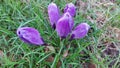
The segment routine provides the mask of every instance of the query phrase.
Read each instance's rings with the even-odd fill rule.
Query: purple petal
[[[73,3],[69,3],[69,5],[68,3],[64,9],[64,13],[67,12],[69,12],[71,16],[75,16],[76,12],[76,8],[74,4]]]
[[[87,35],[88,31],[90,28],[90,26],[86,23],[82,23],[80,24],[73,30],[71,35],[71,39],[79,39],[85,37]]]
[[[74,25],[74,21],[72,17],[69,12],[67,12],[63,15],[67,17],[68,17],[70,26],[71,31]]]
[[[55,28],[57,22],[60,17],[60,13],[58,8],[56,4],[54,3],[50,3],[48,6],[48,14],[51,26],[54,28]]]
[[[36,29],[29,27],[21,27],[23,28],[18,28],[17,30],[17,34],[21,40],[22,40],[27,43],[36,45],[40,45],[44,44],[44,42],[38,31]]]
[[[65,38],[67,35],[68,37],[68,35],[71,31],[73,27],[74,23],[74,22],[71,16],[67,11],[58,21],[56,25],[56,30],[58,34],[61,38]]]

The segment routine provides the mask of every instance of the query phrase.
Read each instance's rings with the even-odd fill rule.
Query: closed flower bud
[[[57,33],[61,38],[65,38],[67,35],[68,37],[68,35],[71,31],[73,27],[74,23],[74,22],[71,16],[67,11],[58,21],[56,25],[56,29]]]
[[[73,30],[71,35],[71,39],[78,39],[82,38],[86,36],[90,28],[90,26],[86,23],[82,23],[80,24]]]
[[[54,3],[50,3],[48,6],[48,14],[51,26],[55,29],[56,25],[57,22],[60,17],[60,13],[58,8],[56,4]]]
[[[70,3],[66,5],[64,9],[64,12],[69,12],[71,16],[75,16],[76,12],[76,8],[74,4],[72,3]]]
[[[22,27],[17,29],[17,34],[19,38],[23,41],[27,43],[36,45],[40,45],[44,44],[44,42],[38,31],[36,29],[29,27]]]

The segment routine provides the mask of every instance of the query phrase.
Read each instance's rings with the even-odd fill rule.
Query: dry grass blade
[[[3,51],[1,49],[0,51],[0,57],[3,57],[4,55]]]
[[[96,65],[92,63],[83,63],[83,68],[96,68]]]

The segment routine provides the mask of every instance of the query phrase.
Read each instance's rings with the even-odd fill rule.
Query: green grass
[[[83,68],[83,63],[88,62],[90,62],[96,64],[97,68],[108,68],[109,63],[110,65],[110,61],[108,63],[108,60],[116,60],[114,59],[118,60],[113,66],[113,68],[119,68],[120,66],[116,64],[120,61],[120,56],[119,56],[116,58],[111,58],[107,57],[103,58],[101,56],[101,51],[106,48],[105,47],[101,48],[98,48],[99,44],[104,45],[100,42],[100,38],[106,27],[111,26],[117,27],[120,28],[120,11],[119,0],[115,3],[115,8],[118,11],[110,12],[110,8],[112,7],[106,8],[108,9],[101,7],[93,8],[91,7],[87,8],[87,10],[86,14],[82,14],[84,13],[80,12],[77,10],[77,13],[75,17],[74,16],[75,22],[75,27],[78,23],[86,21],[92,27],[92,29],[85,38],[77,40],[69,41],[68,39],[60,40],[60,39],[55,31],[55,30],[52,29],[49,23],[47,12],[47,7],[50,2],[51,4],[51,0],[32,0],[29,2],[24,2],[21,0],[0,0],[0,50],[3,51],[4,55],[4,57],[1,57],[0,62],[0,67],[3,68],[51,68],[49,67],[54,68],[58,67],[65,68],[71,68],[69,67],[76,68]],[[21,41],[16,34],[16,31],[18,27],[24,27],[22,26],[27,26],[36,28],[40,33],[43,38],[44,38],[45,42],[51,46],[55,49],[55,52],[51,51],[45,52],[45,50],[46,46],[36,46],[27,44]],[[107,20],[105,26],[104,25],[102,29],[98,28],[96,22],[92,23],[85,17],[88,16],[93,16],[93,18],[96,18],[95,13],[95,11],[103,11],[104,14]],[[75,3],[77,1],[75,0],[55,0],[52,2],[55,2],[59,7],[61,11],[62,11],[65,6],[65,4],[71,2]],[[64,58],[63,55],[66,50],[69,50],[68,56]],[[49,62],[47,59],[47,58],[51,56],[53,56],[54,60]],[[92,2],[96,2],[98,0],[94,0],[92,1],[88,0],[92,5]],[[98,57],[102,58],[102,60],[98,60]],[[115,42],[115,40],[112,40],[112,42]],[[69,48],[66,46],[70,46],[70,48]],[[59,66],[58,63],[61,63]],[[84,52],[83,54],[80,52]],[[89,4],[88,6],[90,6],[90,3]],[[86,1],[87,1],[87,0],[83,0]],[[90,48],[91,46],[91,50]]]

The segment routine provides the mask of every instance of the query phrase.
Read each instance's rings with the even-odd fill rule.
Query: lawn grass
[[[120,4],[119,6],[120,1],[116,0],[116,1],[113,6],[110,6],[106,8],[102,6],[97,6],[99,7],[92,8],[91,5],[95,5],[93,4],[100,1],[98,0],[92,0],[94,1],[89,0],[85,0],[83,1],[88,3],[87,11],[84,13],[80,11],[79,12],[79,7],[77,7],[77,13],[75,17],[74,18],[75,22],[75,26],[80,23],[82,22],[86,22],[90,25],[92,29],[91,29],[86,37],[82,39],[69,41],[70,40],[66,39],[61,40],[57,34],[56,31],[51,28],[48,18],[47,9],[48,4],[51,3],[51,0],[30,0],[32,1],[26,0],[0,0],[0,50],[4,52],[4,57],[1,57],[0,62],[0,67],[3,68],[52,68],[60,68],[58,67],[65,68],[84,68],[84,63],[93,63],[90,65],[96,65],[96,68],[108,68],[111,62],[115,60],[117,60],[112,66],[112,68],[119,68],[120,66],[120,55],[117,56],[119,57],[113,58],[108,57],[110,56],[105,57],[101,57],[102,52],[105,48],[104,44],[102,44],[100,39],[103,34],[105,34],[107,27],[110,26],[120,28]],[[27,44],[20,40],[16,34],[16,31],[18,27],[24,27],[22,26],[27,26],[36,28],[44,39],[46,43],[50,46],[51,50],[48,48],[50,50],[46,50],[46,46],[36,46]],[[99,25],[96,20],[93,22],[87,19],[87,16],[92,16],[94,20],[95,19],[96,19],[96,15],[95,11],[99,11],[102,12],[105,18],[105,21],[103,26],[99,26]],[[76,1],[77,0],[56,0],[52,1],[55,2],[59,7],[61,11],[63,11],[64,8],[66,3],[73,2],[75,5]],[[111,42],[115,43],[119,42],[119,40],[108,38]],[[68,53],[67,57],[63,57],[63,56],[66,51],[68,51]],[[109,10],[113,7],[114,7],[116,11],[112,10],[114,11]],[[98,48],[99,44],[103,48]],[[107,36],[102,39],[107,39]],[[62,16],[62,12],[61,13]]]

